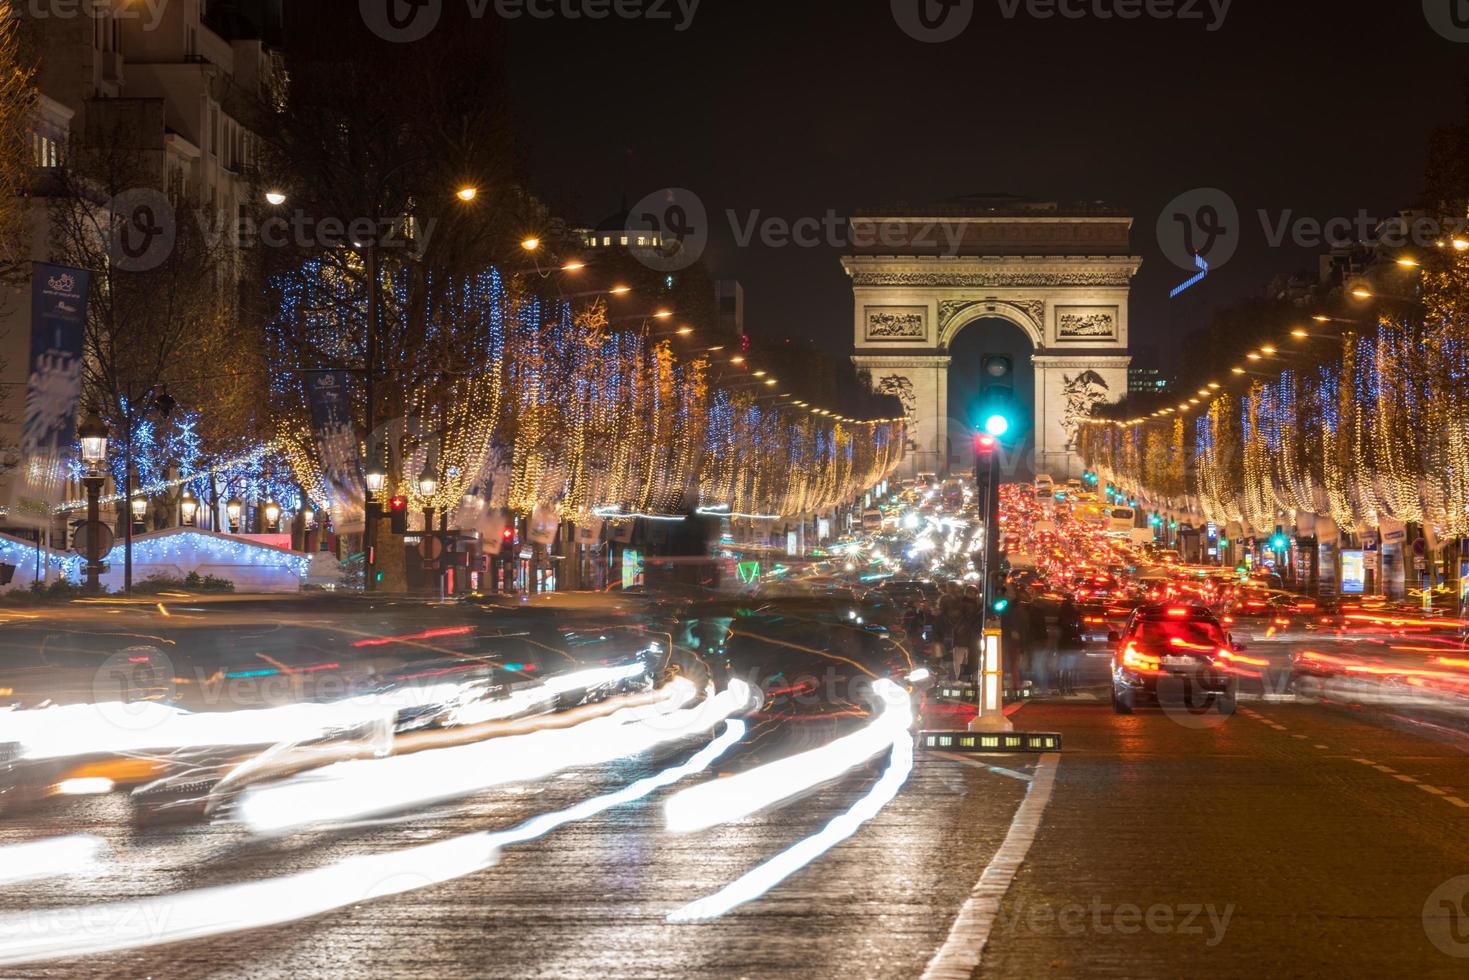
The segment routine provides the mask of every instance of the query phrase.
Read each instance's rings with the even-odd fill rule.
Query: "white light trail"
[[[849,810],[831,821],[820,831],[758,866],[714,894],[688,904],[668,915],[669,922],[687,922],[716,918],[736,907],[756,899],[854,834],[896,796],[912,771],[914,755],[913,741],[903,736],[893,741],[890,765],[870,791]]]
[[[100,858],[107,850],[107,845],[100,838],[89,835],[72,835],[0,847],[0,886],[23,881],[83,874],[97,869],[101,863]]]
[[[604,686],[639,677],[646,673],[646,664],[638,663],[594,669],[549,677],[544,684],[513,692],[503,699],[481,700],[460,706],[449,714],[450,725],[470,725],[507,718],[552,701],[562,694],[572,691]]]
[[[909,694],[892,681],[884,678],[874,683],[873,690],[885,704],[882,713],[862,729],[817,748],[722,779],[687,789],[671,797],[665,805],[666,824],[674,832],[691,832],[740,819],[842,774],[888,749],[896,740],[907,739],[913,716]]]
[[[99,954],[225,934],[291,922],[366,901],[414,891],[473,874],[496,864],[500,847],[535,839],[564,825],[643,798],[686,777],[702,772],[745,735],[745,723],[726,719],[724,732],[683,764],[564,810],[538,816],[508,831],[476,833],[381,855],[352,857],[312,871],[286,877],[187,891],[172,895],[84,907],[35,910],[0,917],[0,965]]]
[[[383,759],[341,762],[278,782],[251,788],[243,796],[235,813],[254,834],[277,834],[314,824],[363,819],[466,796],[495,786],[540,779],[566,769],[598,764],[639,753],[665,742],[704,732],[753,703],[750,685],[735,679],[725,691],[707,698],[695,708],[684,708],[698,693],[688,678],[678,678],[665,687],[662,701],[623,710],[565,729],[547,730]]]

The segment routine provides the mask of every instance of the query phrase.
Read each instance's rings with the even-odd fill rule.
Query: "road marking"
[[[1396,770],[1384,765],[1375,765],[1374,768],[1383,773],[1392,774],[1396,773]]]
[[[1469,803],[1456,796],[1445,796],[1446,801],[1458,807],[1469,809]]]
[[[942,947],[936,952],[923,973],[924,980],[967,980],[978,967],[1004,897],[1036,837],[1044,811],[1051,798],[1060,758],[1059,754],[1048,753],[1041,756],[1036,773],[1014,817],[1006,837],[961,908]]]
[[[1329,750],[1329,746],[1322,744],[1317,744],[1313,747],[1318,750]]]
[[[1301,734],[1294,734],[1292,737],[1299,740],[1307,740],[1308,736]]]
[[[1028,782],[1032,781],[1032,776],[1013,770],[988,764],[960,754],[948,752],[935,752],[934,754],[950,760],[981,769],[987,770],[993,773]]]
[[[1357,758],[1352,760],[1361,764],[1373,767],[1377,767],[1377,764],[1371,760],[1362,758]]]
[[[1409,775],[1400,774],[1396,774],[1395,778],[1406,783],[1415,784],[1418,782],[1415,778]]]
[[[1419,784],[1418,788],[1428,793],[1438,796],[1447,796],[1446,791],[1424,784]]]

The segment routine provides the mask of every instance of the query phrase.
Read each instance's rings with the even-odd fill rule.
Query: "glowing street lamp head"
[[[541,245],[540,239],[535,237],[530,237],[523,240],[521,245],[524,250],[529,252],[533,252],[539,249]]]
[[[278,190],[271,190],[266,192],[265,198],[268,203],[273,206],[279,206],[285,203],[287,199],[286,195],[282,192]]]
[[[463,186],[456,193],[457,198],[461,201],[467,203],[472,202],[477,196],[477,188],[470,186]]]
[[[1007,417],[1001,414],[996,413],[991,415],[985,420],[984,427],[986,433],[997,438],[1005,436],[1010,431],[1010,423]]]

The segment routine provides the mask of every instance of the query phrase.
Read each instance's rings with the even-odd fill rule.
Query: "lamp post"
[[[81,447],[81,457],[88,470],[83,480],[87,496],[87,539],[88,547],[85,590],[88,595],[97,595],[100,591],[101,556],[99,552],[100,536],[100,494],[104,481],[99,468],[106,459],[109,431],[94,412],[89,414],[78,430]]]
[[[281,508],[275,501],[271,500],[266,503],[263,509],[266,525],[266,532],[271,533],[278,531],[278,522],[281,515]]]
[[[243,509],[243,503],[236,497],[229,500],[226,505],[226,510],[230,524],[230,533],[239,533],[240,520]]]
[[[379,496],[385,488],[387,475],[382,463],[380,451],[374,451],[364,477],[366,491],[365,510],[366,520],[364,538],[365,561],[364,566],[364,591],[372,592],[376,590],[376,562],[375,547],[378,519]]]
[[[437,489],[438,481],[436,472],[427,463],[418,478],[418,487],[419,495],[426,500],[431,500]],[[434,509],[431,503],[424,506],[424,526],[426,535],[432,532]]]
[[[134,527],[134,533],[142,533],[146,531],[147,500],[144,496],[140,495],[132,498],[130,502],[131,519]]]
[[[181,527],[195,526],[199,502],[193,496],[191,492],[186,491],[180,503]]]

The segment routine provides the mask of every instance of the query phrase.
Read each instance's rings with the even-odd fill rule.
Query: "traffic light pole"
[[[991,619],[995,600],[994,579],[999,566],[999,526],[998,457],[999,445],[996,441],[976,459],[976,487],[979,492],[985,529],[985,541],[982,574],[982,620],[984,625],[977,657],[976,688],[978,712],[967,728],[972,732],[995,731],[1012,731],[1013,727],[1003,711],[1004,668],[1001,630],[997,619]]]

